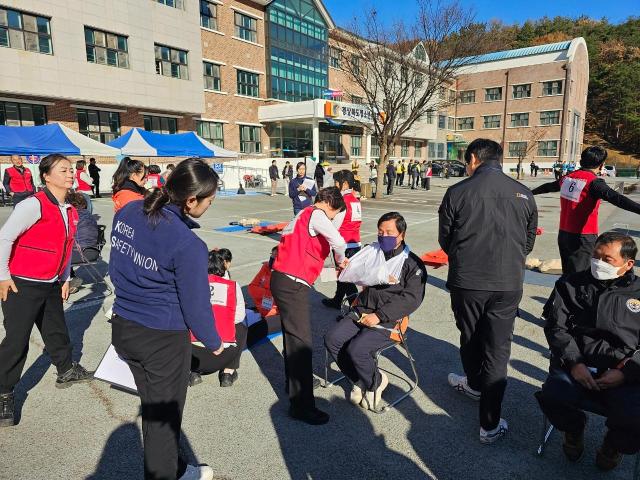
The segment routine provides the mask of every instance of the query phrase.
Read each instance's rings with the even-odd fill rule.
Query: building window
[[[208,62],[203,62],[203,68],[204,88],[208,90],[221,91],[221,82],[220,65],[215,64]]]
[[[417,158],[421,158],[422,156],[421,152],[423,144],[421,141],[415,141],[414,150],[414,156]]]
[[[448,101],[451,103],[455,103],[457,95],[456,91],[451,89],[448,92]]]
[[[559,109],[554,111],[546,111],[540,112],[540,125],[560,125],[560,113]]]
[[[488,116],[483,116],[483,128],[488,129],[495,128],[499,128],[500,126],[500,115],[486,115]]]
[[[525,127],[529,125],[529,113],[513,113],[515,114],[511,114],[511,127]]]
[[[407,118],[409,114],[408,109],[408,105],[406,104],[401,104],[399,107],[398,112],[399,118],[403,119]]]
[[[351,65],[352,71],[354,75],[359,75],[360,73],[360,59],[357,55],[353,54],[351,56]]]
[[[172,134],[177,133],[177,118],[146,115],[144,117],[144,129],[147,131],[151,131],[157,133],[167,133]]]
[[[447,129],[450,130],[455,130],[455,117],[448,117],[447,120]]]
[[[180,9],[183,9],[183,0],[155,0],[159,3],[168,6]]]
[[[531,96],[531,84],[522,84],[520,85],[513,85],[513,94],[512,98],[516,99],[523,98],[530,98]]]
[[[423,87],[424,83],[424,74],[418,73],[416,73],[415,76],[415,87],[416,89],[420,89]]]
[[[554,81],[548,81],[542,83],[542,95],[547,96],[554,95],[558,95],[562,94],[562,90],[563,82],[562,80],[556,80]]]
[[[255,97],[259,97],[259,74],[255,73],[239,70],[237,72],[237,93],[240,95]]]
[[[475,103],[475,90],[467,90],[469,91],[464,91],[460,92],[460,103],[462,104]]]
[[[128,40],[126,36],[119,35],[85,27],[84,31],[85,35],[86,53],[87,61],[122,68],[129,68],[128,49]]]
[[[371,157],[374,158],[379,158],[380,156],[380,145],[379,145],[377,137],[373,136],[371,138]]]
[[[438,159],[445,159],[445,143],[437,143],[437,153],[436,155]]]
[[[356,104],[364,104],[364,101],[363,97],[358,96],[354,95],[351,95],[351,103]]]
[[[432,124],[434,123],[434,112],[431,110],[427,110],[426,114],[426,118],[427,124],[431,125]]]
[[[508,156],[514,158],[524,157],[526,152],[527,146],[527,142],[509,142]]]
[[[13,102],[0,102],[0,125],[7,126],[30,126],[43,125],[47,123],[46,112],[46,107],[43,105],[38,105]]]
[[[558,155],[558,140],[553,140],[549,141],[538,141],[538,150],[537,155],[543,157],[554,157]]]
[[[485,101],[500,101],[502,98],[502,87],[493,87],[491,88],[486,88],[485,91]]]
[[[198,121],[197,124],[197,132],[199,136],[213,144],[220,147],[224,147],[223,124],[218,122]]]
[[[261,127],[253,126],[240,125],[240,151],[243,153],[261,153]]]
[[[362,136],[351,136],[351,156],[361,156],[362,144]]]
[[[218,31],[217,12],[217,5],[211,1],[207,0],[200,0],[200,25],[205,28]]]
[[[432,142],[428,142],[427,146],[428,148],[427,149],[428,159],[435,159],[436,155],[436,144]]]
[[[473,130],[474,128],[474,117],[461,117],[463,118],[458,118],[457,121],[458,130]]]
[[[410,142],[407,140],[401,140],[401,157],[404,158],[408,157],[409,155],[409,146]]]
[[[329,63],[331,67],[337,68],[341,68],[340,67],[342,56],[343,51],[337,48],[333,47],[329,47],[329,55],[330,59]]]
[[[447,116],[445,115],[438,115],[438,129],[445,129],[447,126]]]
[[[161,45],[155,44],[156,74],[182,79],[189,80],[188,69],[188,60],[186,51],[173,48]]]
[[[49,18],[23,13],[19,11],[5,8],[0,8],[0,46],[46,54],[53,54],[52,47],[50,23]]]
[[[234,12],[235,36],[239,38],[253,43],[257,43],[257,20],[253,18],[238,12]]]
[[[78,109],[77,113],[79,132],[88,137],[103,143],[108,143],[120,136],[120,117],[118,112],[101,111],[82,109]]]

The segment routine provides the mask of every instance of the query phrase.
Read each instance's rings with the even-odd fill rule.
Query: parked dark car
[[[462,177],[466,175],[466,169],[465,165],[461,162],[457,161],[452,161],[448,162],[432,162],[432,169],[433,176],[440,176],[441,173],[446,164],[449,168],[449,175],[455,177]]]

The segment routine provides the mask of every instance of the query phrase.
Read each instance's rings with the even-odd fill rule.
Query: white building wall
[[[49,17],[52,35],[53,56],[9,48],[0,48],[0,62],[3,66],[0,82],[0,92],[5,93],[52,97],[97,103],[109,103],[153,110],[199,113],[204,111],[204,97],[202,83],[202,53],[199,23],[199,0],[185,0],[185,10],[165,6],[153,0],[2,0],[2,6]],[[84,33],[84,25],[127,36],[130,68],[126,69],[92,63],[86,60]],[[189,80],[177,79],[155,74],[154,42],[188,51]]]

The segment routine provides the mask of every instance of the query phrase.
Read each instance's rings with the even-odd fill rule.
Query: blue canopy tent
[[[214,157],[231,158],[237,157],[238,153],[213,145],[192,132],[177,134],[163,134],[146,131],[138,128],[134,128],[111,142],[107,145],[119,149],[123,155],[149,157],[189,157],[210,158]]]
[[[58,153],[66,155],[78,155],[112,157],[117,156],[121,152],[116,148],[110,147],[57,123],[47,125],[23,127],[5,126],[0,126],[0,155],[38,155],[42,156],[54,153]]]

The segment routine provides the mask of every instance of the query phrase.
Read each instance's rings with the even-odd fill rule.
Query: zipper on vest
[[[67,221],[65,231],[65,235],[64,248],[61,259],[60,264],[57,270],[57,276],[59,277],[62,272],[61,269],[63,266],[65,259],[67,249],[67,245],[69,241],[69,237],[70,225],[71,219],[68,210],[67,213]],[[63,226],[65,226],[64,216],[58,205],[56,205],[56,208],[60,214],[63,222]]]

